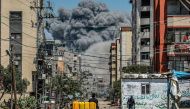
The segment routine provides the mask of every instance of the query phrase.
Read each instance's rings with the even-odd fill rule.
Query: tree
[[[135,74],[133,73],[138,74],[136,73],[141,74],[150,73],[150,67],[146,65],[129,65],[131,66],[123,67],[123,69],[122,69],[124,73],[130,73]]]
[[[19,99],[18,102],[19,109],[33,109],[37,106],[37,102],[36,98],[31,96],[32,97],[24,97]]]
[[[9,65],[7,68],[5,68],[1,66],[0,68],[1,70],[2,81],[1,79],[2,83],[2,87],[1,89],[2,95],[0,96],[0,100],[2,99],[5,93],[10,93],[11,91],[12,81],[10,69]],[[26,79],[22,79],[22,75],[21,72],[20,72],[16,69],[13,70],[16,72],[15,79],[16,77],[16,85],[17,93],[21,95],[22,97],[22,94],[26,92],[27,88],[28,85],[30,84],[28,80]]]
[[[61,99],[66,96],[71,95],[74,97],[77,97],[76,93],[79,93],[81,96],[82,92],[81,90],[81,86],[80,82],[76,81],[78,80],[74,80],[70,77],[65,76],[67,75],[56,75],[54,78],[53,76],[50,84],[47,84],[47,85],[49,88],[50,89],[54,91],[55,91],[56,97],[56,103],[63,104],[64,100],[65,99]]]

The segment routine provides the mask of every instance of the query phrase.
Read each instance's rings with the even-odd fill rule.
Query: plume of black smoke
[[[55,39],[58,39],[64,41],[67,48],[75,50],[83,51],[87,50],[89,46],[98,42],[102,42],[112,40],[115,38],[116,33],[118,33],[119,29],[120,26],[129,25],[128,19],[124,15],[124,14],[114,12],[110,12],[106,5],[103,3],[97,2],[94,0],[83,0],[77,5],[79,6],[72,10],[61,9],[59,10],[59,14],[60,20],[56,20],[51,22],[50,25],[50,30],[52,33]]]

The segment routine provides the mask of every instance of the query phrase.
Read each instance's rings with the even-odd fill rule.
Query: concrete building
[[[34,6],[35,3],[34,0],[29,0],[22,2],[23,1],[13,0],[1,0],[0,3],[1,11],[0,9],[1,16],[1,20],[0,29],[1,27],[0,34],[1,38],[0,45],[0,62],[2,66],[7,67],[9,64],[9,55],[8,57],[5,51],[10,49],[10,47],[13,46],[13,51],[15,67],[22,73],[22,78],[26,78],[30,83],[28,87],[27,92],[32,92],[33,90],[33,73],[34,75],[36,70],[35,67],[34,61],[36,54],[36,48],[37,28],[35,27],[36,19],[36,12],[29,7]]]
[[[127,101],[132,95],[135,101],[135,109],[170,109],[174,109],[174,107],[172,108],[171,98],[171,96],[169,101],[167,100],[168,98],[167,94],[168,88],[167,78],[166,77],[161,75],[162,74],[125,74],[124,76],[123,74],[121,85],[121,98],[122,104],[121,109],[126,109],[127,107]],[[179,105],[180,109],[188,109],[190,105],[189,104],[190,97],[189,92],[189,90],[190,80],[179,80],[179,89],[181,94],[181,98],[179,102]],[[172,93],[172,86],[170,90]],[[166,104],[170,103],[169,104],[169,105]]]
[[[117,75],[117,80],[121,79],[120,78],[120,68],[121,70],[120,66],[121,62],[120,57],[121,59],[120,54],[120,50],[121,52],[120,45],[121,47],[120,43],[120,39],[116,39],[116,55],[117,53],[116,57],[117,61],[116,62],[116,71],[117,69],[116,74],[117,74],[116,77]]]
[[[132,34],[131,27],[121,27],[120,32],[120,34],[119,39],[116,39],[115,43],[111,43],[110,52],[110,64],[109,62],[110,68],[110,85],[114,85],[112,83],[115,81],[120,80],[121,70],[121,66],[122,68],[132,64]]]
[[[117,80],[116,71],[117,73],[116,64],[117,59],[116,55],[117,57],[116,50],[116,43],[111,43],[110,50],[110,63],[109,61],[110,68],[109,66],[110,72],[110,86],[113,86],[113,82]]]
[[[122,66],[120,66],[121,68],[126,67],[132,64],[132,34],[131,27],[121,27],[120,42],[120,48],[121,52],[120,50],[120,55],[117,54],[118,57],[119,55],[121,60],[120,64]]]
[[[146,64],[151,66],[153,72],[165,72],[171,69],[179,70],[180,71],[184,71],[188,70],[190,60],[188,56],[189,56],[189,41],[188,43],[189,38],[183,38],[189,36],[185,34],[190,32],[190,18],[189,9],[190,5],[188,1],[184,0],[132,0],[133,12],[132,16],[133,18],[133,48],[133,55],[133,62],[135,64]]]
[[[132,41],[133,47],[132,54],[133,54],[132,58],[133,64],[143,64],[150,65],[150,59],[153,58],[153,52],[150,51],[153,50],[153,25],[153,12],[154,14],[153,5],[153,0],[132,0],[132,18],[133,22],[132,25],[133,31],[132,29],[133,34]]]

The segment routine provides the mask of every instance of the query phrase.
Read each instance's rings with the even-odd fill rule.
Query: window
[[[141,46],[149,46],[150,44],[150,38],[142,38],[141,41]]]
[[[168,29],[167,34],[166,41],[167,43],[176,42],[188,42],[190,41],[185,41],[184,38],[186,36],[188,35],[186,34],[190,34],[190,29]]]
[[[174,69],[178,71],[184,71],[188,69],[187,65],[188,67],[189,65],[188,61],[189,62],[190,61],[189,57],[183,57],[185,56],[181,57],[169,57],[168,60],[169,61],[168,68],[170,69]]]
[[[141,52],[141,58],[142,60],[146,60],[150,58],[149,54],[150,56],[150,52]]]
[[[150,18],[150,11],[144,11],[142,12],[141,13],[141,18]]]
[[[22,33],[22,12],[20,11],[14,11],[10,12],[10,33]]]
[[[141,84],[141,94],[150,94],[150,84],[148,83],[144,84]]]
[[[150,6],[150,0],[141,0],[141,6]]]

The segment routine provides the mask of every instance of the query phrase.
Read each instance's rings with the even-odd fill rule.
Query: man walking
[[[92,102],[96,103],[96,109],[99,109],[98,102],[98,101],[95,96],[95,93],[92,93],[92,98],[88,100],[90,101],[88,102]]]
[[[135,99],[134,101],[133,96],[132,96],[128,99],[127,103],[128,107],[128,109],[135,109]]]

